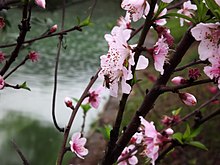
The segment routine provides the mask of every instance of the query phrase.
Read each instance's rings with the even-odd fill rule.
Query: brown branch
[[[200,125],[206,122],[214,117],[218,115],[220,115],[220,109],[219,109],[215,111],[210,114],[199,121],[199,123]]]
[[[14,148],[20,157],[23,162],[23,165],[30,165],[30,164],[27,159],[26,159],[24,155],[17,145],[12,139],[11,142]]]
[[[63,160],[65,148],[69,134],[70,130],[76,114],[80,106],[85,98],[87,97],[89,90],[95,82],[97,80],[98,76],[98,74],[101,69],[99,67],[99,69],[95,75],[95,76],[92,77],[89,83],[85,89],[79,100],[76,105],[73,112],[72,113],[67,126],[66,127],[64,133],[64,137],[60,151],[58,157],[57,161],[57,165],[61,165]]]
[[[57,130],[61,132],[64,132],[64,128],[61,128],[58,124],[56,118],[55,112],[56,108],[56,99],[57,87],[57,83],[58,71],[59,63],[61,48],[62,44],[63,36],[61,33],[59,37],[58,49],[56,57],[55,65],[54,76],[54,84],[52,100],[52,117],[54,125]],[[65,0],[63,0],[62,3],[63,6],[62,11],[62,17],[61,30],[62,32],[64,28],[65,12]]]
[[[69,29],[65,30],[55,33],[44,36],[42,36],[32,39],[24,41],[22,44],[28,44],[42,39],[46,39],[47,38],[56,36],[65,35],[69,32],[76,31],[74,30],[81,31],[82,31],[82,27],[84,26],[75,26]],[[14,43],[12,44],[0,45],[0,48],[4,48],[16,46],[18,44]]]
[[[30,30],[30,25],[29,25],[31,13],[31,8],[29,11],[29,16],[28,13],[28,2],[30,1],[26,0],[25,0],[23,8],[23,12],[21,24],[19,27],[20,31],[19,37],[17,39],[17,43],[15,48],[11,54],[10,58],[8,59],[3,67],[0,72],[0,76],[1,75],[3,76],[9,68],[14,61],[15,61],[18,56],[20,49],[25,39],[27,32],[28,31]]]
[[[112,155],[111,153],[112,158],[111,162],[106,164],[111,164],[116,161],[118,157],[124,148],[128,143],[133,135],[137,130],[140,124],[140,121],[139,116],[141,116],[145,117],[153,107],[156,100],[159,96],[161,93],[159,89],[161,89],[158,87],[162,86],[166,85],[166,84],[170,78],[174,70],[181,61],[186,52],[194,41],[195,41],[191,34],[189,29],[184,36],[178,45],[171,59],[170,58],[170,63],[165,65],[164,68],[164,74],[159,77],[154,85],[150,91],[149,91],[145,97],[143,102],[136,114],[133,118],[129,124],[127,128],[117,142],[117,144],[113,151]]]
[[[173,86],[162,86],[161,85],[160,90],[162,93],[167,92],[174,92],[174,93],[181,89],[182,89],[194,86],[203,84],[213,82],[213,80],[209,79],[203,79],[205,80],[200,80],[192,82],[191,82],[184,84]]]
[[[204,61],[200,60],[196,60],[188,64],[178,68],[173,71],[176,72],[181,71],[189,67],[199,64],[209,64],[209,61],[207,60]]]

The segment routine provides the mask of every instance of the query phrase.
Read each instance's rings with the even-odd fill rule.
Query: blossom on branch
[[[220,56],[218,55],[216,56],[212,57],[214,58],[209,58],[209,60],[211,64],[211,66],[208,66],[204,67],[204,71],[207,76],[211,79],[213,79],[218,83],[218,87],[220,90]]]
[[[135,145],[130,145],[127,147],[125,147],[118,159],[118,160],[128,157],[128,158],[118,163],[118,165],[136,165],[138,162],[138,160],[136,156],[135,155],[137,152],[137,150],[136,150],[132,152],[132,150],[136,149],[135,148]]]
[[[46,8],[46,4],[45,0],[35,0],[35,3],[40,7],[44,8],[45,9]]]
[[[161,38],[160,37],[154,46],[153,55],[155,69],[161,73],[162,76],[164,72],[164,71],[163,67],[166,61],[169,49],[169,47],[167,43],[165,38],[162,35]]]
[[[220,23],[218,22],[216,23],[201,23],[197,24],[194,28],[191,29],[192,36],[198,41],[201,41],[198,48],[198,52],[201,60],[207,60],[205,59],[210,58],[213,56],[220,56],[220,44],[219,40],[220,32]]]
[[[121,7],[129,13],[130,13],[130,15],[134,22],[138,21],[140,19],[145,15],[147,15],[150,9],[149,3],[145,0],[123,0],[121,6]]]
[[[5,55],[1,50],[0,52],[0,63],[2,63],[5,59]]]
[[[39,59],[39,53],[38,53],[35,51],[31,51],[30,53],[29,51],[28,58],[33,62],[37,62]]]
[[[220,7],[220,0],[215,0],[215,1]]]
[[[2,90],[4,88],[5,84],[5,82],[2,76],[0,74],[0,90]]]
[[[56,24],[54,25],[50,28],[49,33],[51,34],[55,32],[56,32],[56,31],[58,27],[58,25]]]
[[[171,81],[173,84],[178,85],[184,84],[188,81],[186,79],[180,76],[176,76],[178,77],[174,77]]]
[[[75,153],[79,158],[84,159],[84,155],[85,157],[88,153],[88,149],[87,149],[84,147],[86,143],[87,139],[82,137],[81,139],[81,133],[77,132],[79,133],[74,133],[72,136],[70,143],[69,141],[71,151]]]
[[[65,97],[64,101],[67,107],[71,107],[69,108],[73,107],[72,99],[68,97]]]
[[[90,103],[93,108],[97,109],[100,103],[101,98],[100,97],[101,92],[103,91],[103,87],[101,86],[99,87],[95,90],[89,91],[89,95],[85,100],[85,102]]]
[[[197,6],[193,4],[192,5],[190,0],[187,0],[189,1],[183,3],[183,8],[177,11],[177,13],[182,14],[191,18],[194,14],[193,11],[197,10]],[[189,21],[185,19],[181,18],[180,19],[180,26],[183,26],[184,25],[184,21],[188,22],[189,24]]]

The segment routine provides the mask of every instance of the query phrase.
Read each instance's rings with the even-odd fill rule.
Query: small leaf
[[[23,84],[19,85],[19,88],[25,89],[31,91],[31,90],[27,85],[26,80]]]
[[[198,136],[202,129],[201,125],[200,127],[199,127],[196,129],[191,131],[190,137],[193,138],[197,136]]]
[[[201,149],[208,151],[208,149],[205,145],[198,141],[191,141],[188,143],[187,144]]]
[[[172,111],[172,115],[176,116],[177,115],[181,112],[182,108],[178,108],[178,109]]]
[[[195,20],[192,18],[188,17],[188,16],[177,13],[169,13],[167,14],[166,14],[161,17],[160,17],[156,19],[168,18],[166,17],[171,17],[171,16],[185,19],[193,23],[195,23]]]
[[[101,127],[97,128],[97,131],[101,133],[106,140],[110,140],[110,133],[112,129],[112,126],[110,125],[104,125],[104,127]]]
[[[84,26],[88,26],[92,24],[90,20],[90,16],[89,16],[78,25],[82,27]]]
[[[84,113],[87,113],[91,108],[90,104],[81,104],[81,108],[83,109]]]
[[[179,132],[178,132],[174,134],[173,133],[172,138],[177,140],[180,144],[183,144],[182,138],[183,140],[183,134]]]
[[[183,135],[183,139],[186,140],[184,139],[189,140],[188,138],[189,138],[191,133],[190,126],[189,127],[188,123],[185,131]]]

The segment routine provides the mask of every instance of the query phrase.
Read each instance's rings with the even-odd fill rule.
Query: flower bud
[[[58,25],[56,24],[51,27],[49,32],[52,33],[56,32],[56,31],[58,27]]]
[[[185,84],[186,83],[186,79],[180,76],[176,76],[178,77],[174,77],[171,81],[173,84],[178,85]]]
[[[171,135],[175,132],[170,128],[169,128],[165,130],[165,131],[167,135]]]
[[[45,0],[35,0],[35,3],[40,7],[44,8],[45,10],[46,4]]]
[[[195,106],[197,104],[197,100],[196,100],[195,96],[191,95],[193,94],[187,93],[179,93],[179,96],[183,103],[189,106]]]
[[[2,76],[0,74],[0,90],[4,88],[5,84],[5,82]]]
[[[65,97],[64,101],[67,107],[73,107],[72,100],[71,98],[67,97]]]

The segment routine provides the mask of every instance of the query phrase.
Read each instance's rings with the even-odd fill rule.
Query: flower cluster
[[[200,43],[198,49],[199,56],[201,60],[205,60],[208,59],[208,60],[211,64],[211,66],[208,66],[204,67],[204,71],[206,75],[210,78],[215,80],[218,84],[219,90],[220,88],[220,44],[219,40],[220,32],[220,23],[218,22],[216,23],[201,23],[197,24],[194,28],[192,28],[191,32],[194,38],[198,41],[200,41]]]

